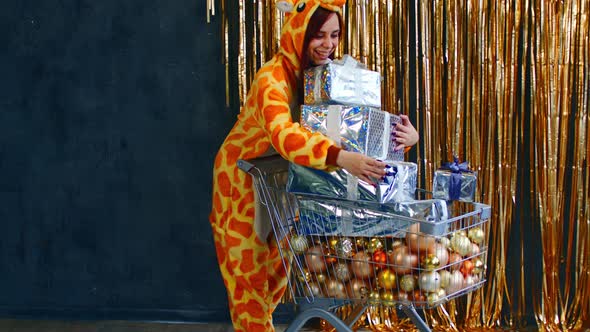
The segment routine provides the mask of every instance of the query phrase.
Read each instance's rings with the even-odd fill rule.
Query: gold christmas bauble
[[[318,283],[322,284],[326,282],[327,278],[325,274],[321,273],[316,273],[318,274],[314,274],[315,279]]]
[[[301,254],[305,252],[309,247],[309,243],[306,237],[301,235],[293,235],[290,240],[290,244],[292,249],[295,254]]]
[[[384,244],[382,240],[378,238],[371,238],[367,246],[367,251],[372,254],[373,253],[377,250],[381,250],[384,248]]]
[[[446,237],[442,237],[438,239],[438,242],[446,248],[450,248],[450,239]]]
[[[389,290],[397,288],[397,276],[395,272],[389,269],[384,269],[379,272],[377,276],[377,280],[379,287]]]
[[[300,282],[301,283],[306,283],[310,281],[311,279],[311,273],[308,271],[304,269],[304,270],[297,273],[297,278]]]
[[[357,249],[358,247],[358,250],[363,249],[368,245],[368,241],[366,237],[358,237],[356,238],[355,239],[355,243]]]
[[[432,271],[439,267],[440,265],[440,261],[438,257],[434,254],[428,254],[422,258],[421,264],[424,269],[428,271]]]
[[[437,292],[431,292],[430,294],[429,292],[426,298],[428,305],[432,306],[433,305],[440,300],[440,298]]]
[[[416,285],[416,281],[413,275],[403,275],[400,281],[400,287],[403,291],[408,292],[409,292],[413,291]]]
[[[328,240],[328,246],[330,250],[335,250],[336,246],[337,242],[338,244],[339,238],[337,237],[330,237]]]
[[[336,263],[334,267],[334,274],[337,279],[344,282],[349,280],[351,277],[351,273],[347,264],[345,263]]]
[[[369,304],[373,304],[374,305],[379,304],[381,300],[379,291],[377,290],[372,290],[369,294],[369,298],[368,300]]]
[[[465,236],[459,234],[455,234],[451,239],[450,243],[451,245],[452,250],[453,250],[457,253],[462,256],[466,256],[470,254],[472,250],[472,244],[470,240]]]
[[[481,227],[475,227],[468,230],[468,238],[472,241],[477,244],[481,244],[484,240],[485,235],[483,229],[482,231]]]
[[[478,274],[484,271],[485,270],[485,266],[481,259],[477,258],[473,260],[473,266],[474,264],[472,271],[473,274]]]
[[[438,270],[440,277],[440,286],[441,288],[445,288],[449,285],[451,276],[451,272],[450,272],[446,270],[440,270],[439,272]]]
[[[404,245],[404,242],[398,239],[394,240],[391,244],[391,250],[394,250],[398,248],[399,247]]]
[[[391,306],[395,305],[395,299],[394,295],[391,291],[387,291],[385,290],[380,292],[380,297],[381,303],[385,306]]]

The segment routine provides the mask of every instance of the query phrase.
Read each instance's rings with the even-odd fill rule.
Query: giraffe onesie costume
[[[249,92],[235,124],[222,145],[215,159],[213,183],[213,205],[210,218],[220,270],[228,293],[229,308],[235,331],[273,331],[272,314],[282,296],[287,284],[286,276],[276,243],[261,237],[254,227],[255,213],[255,198],[251,176],[237,168],[237,159],[251,159],[263,155],[272,146],[283,158],[298,164],[319,169],[326,169],[334,165],[339,149],[334,142],[322,134],[309,132],[292,120],[290,105],[296,106],[301,83],[301,63],[305,32],[311,16],[319,6],[338,13],[346,0],[292,0],[277,2],[277,6],[286,13],[280,40],[280,51],[257,72]]]

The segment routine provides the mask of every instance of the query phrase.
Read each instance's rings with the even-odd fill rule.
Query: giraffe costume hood
[[[322,7],[329,10],[337,13],[341,16],[341,8],[344,4],[346,0],[302,1],[296,1],[282,0],[277,2],[276,6],[285,13],[285,20],[282,29],[280,41],[280,48],[279,53],[283,54],[293,66],[296,73],[300,72],[300,61],[303,56],[304,37],[306,28],[311,17],[318,7]]]
[[[252,177],[237,168],[238,159],[252,159],[263,155],[273,149],[286,159],[298,164],[319,169],[326,169],[334,166],[339,149],[332,140],[319,133],[311,133],[294,121],[290,111],[298,112],[298,93],[302,89],[301,72],[305,32],[314,12],[320,7],[339,13],[346,0],[281,0],[275,4],[286,13],[280,41],[280,50],[273,58],[262,66],[255,76],[248,94],[235,123],[216,155],[213,174],[212,209],[209,219],[212,229],[219,267],[227,290],[230,313],[235,331],[274,331],[272,323],[272,313],[279,302],[287,285],[286,272],[275,241],[267,241],[269,224],[264,230],[257,226],[261,210],[256,208],[256,196],[252,186]]]

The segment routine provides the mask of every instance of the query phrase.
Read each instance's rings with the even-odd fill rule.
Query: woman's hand
[[[407,115],[400,115],[401,123],[397,123],[393,129],[392,134],[392,140],[397,143],[396,150],[401,150],[414,145],[418,142],[419,138],[417,131],[411,123]]]
[[[359,153],[342,150],[338,154],[336,162],[338,166],[343,168],[353,175],[368,183],[372,183],[385,176],[385,172],[386,164],[382,162]]]

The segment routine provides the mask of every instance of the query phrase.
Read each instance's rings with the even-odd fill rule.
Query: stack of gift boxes
[[[367,184],[342,169],[321,171],[294,164],[290,165],[287,191],[299,195],[299,220],[296,237],[299,243],[307,243],[294,251],[304,254],[308,260],[307,251],[319,250],[331,253],[339,259],[338,267],[352,269],[347,276],[329,276],[330,280],[344,284],[375,279],[376,285],[368,287],[381,293],[385,292],[379,277],[386,269],[398,278],[396,286],[398,296],[416,290],[425,296],[440,298],[466,288],[469,284],[463,281],[469,277],[472,285],[476,277],[481,279],[481,271],[461,270],[462,278],[453,275],[453,287],[440,284],[441,274],[447,276],[464,267],[463,261],[481,263],[481,258],[474,248],[482,243],[481,233],[464,226],[461,232],[444,222],[450,217],[448,202],[455,201],[473,202],[477,177],[457,160],[446,164],[434,174],[433,199],[416,199],[417,164],[404,161],[403,150],[397,150],[391,134],[400,118],[381,109],[381,75],[345,55],[343,59],[309,69],[304,74],[304,103],[301,107],[300,125],[313,132],[319,132],[329,137],[346,150],[361,153],[384,162],[388,165],[386,177]],[[375,261],[377,252],[386,256],[392,261],[375,269],[374,276],[355,278],[355,256],[361,253],[370,254],[369,262]],[[444,251],[426,255],[428,251],[444,243]],[[379,249],[361,245],[374,242],[383,244]],[[396,254],[395,244],[407,248],[403,253]],[[355,202],[361,202],[366,206],[373,206],[368,210],[361,210]],[[417,224],[411,218],[429,221],[429,225]],[[458,262],[448,262],[451,255],[460,255]],[[430,279],[424,280],[420,271],[429,271]],[[317,295],[334,296],[328,288]],[[322,273],[327,267],[307,273]],[[352,259],[348,263],[339,258]],[[404,285],[399,284],[402,279],[407,280]],[[322,238],[331,243],[320,243]],[[410,264],[403,269],[399,264]],[[443,228],[435,228],[438,222]],[[416,245],[416,239],[424,240]],[[351,297],[341,294],[335,297]],[[311,239],[303,241],[302,236]],[[348,245],[338,244],[349,241]],[[396,256],[401,262],[395,262]]]

